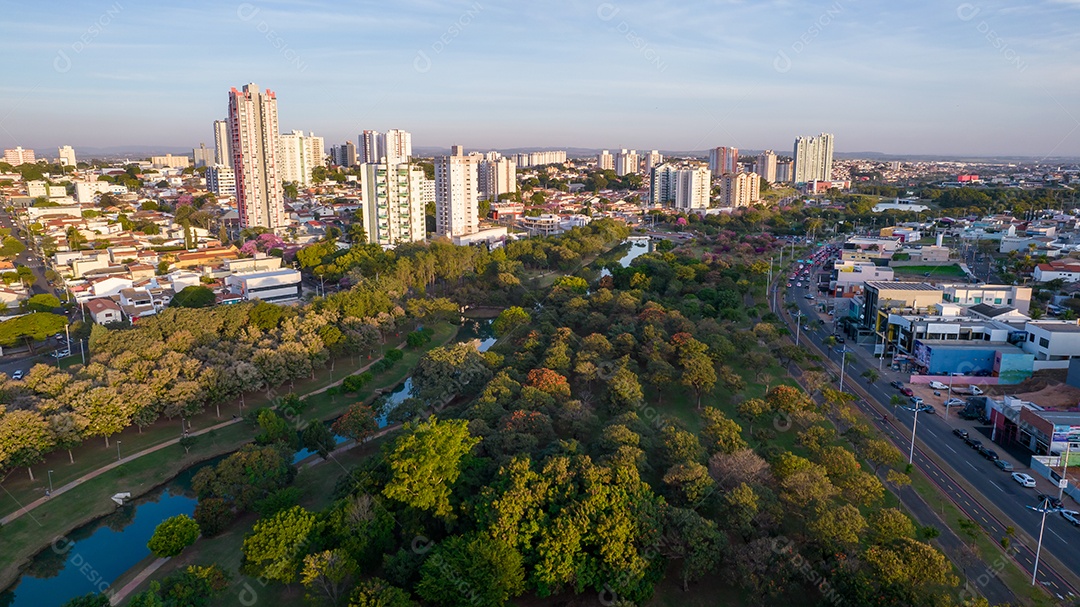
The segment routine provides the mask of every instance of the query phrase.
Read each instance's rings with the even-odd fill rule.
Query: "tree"
[[[302,559],[302,549],[317,526],[315,516],[299,506],[295,507],[281,511],[268,519],[263,519],[256,522],[251,533],[245,537],[242,548],[243,556],[241,571],[247,575],[258,576],[288,584],[296,580]]]
[[[15,466],[26,467],[31,480],[35,480],[31,466],[42,461],[44,456],[54,445],[54,439],[48,423],[38,412],[26,410],[15,410],[5,414],[0,405],[0,470]]]
[[[378,429],[377,421],[371,408],[360,401],[350,406],[346,412],[334,422],[333,429],[335,433],[348,437],[359,443],[363,442]]]
[[[108,595],[101,593],[91,593],[72,599],[63,604],[61,607],[110,607],[111,603]]]
[[[26,302],[26,309],[31,312],[50,312],[61,306],[61,302],[55,295],[48,293],[42,293],[30,297]]]
[[[308,425],[302,433],[302,444],[305,449],[316,452],[325,460],[336,445],[333,434],[326,425],[320,422],[316,422]]]
[[[382,489],[385,496],[417,509],[434,512],[438,516],[445,517],[451,513],[450,497],[451,487],[461,473],[461,460],[481,439],[471,437],[465,420],[438,421],[434,416],[427,421],[417,424],[406,424],[404,429],[406,433],[395,441],[387,459],[393,476]]]
[[[216,297],[213,291],[208,287],[197,285],[192,285],[183,288],[180,292],[175,294],[170,303],[171,307],[194,308],[201,308],[210,307],[214,305],[216,301]]]
[[[235,517],[233,507],[225,499],[213,497],[198,500],[194,513],[194,519],[198,524],[201,534],[205,537],[212,537],[225,530]]]
[[[863,449],[863,454],[874,466],[875,473],[882,465],[897,466],[903,461],[903,454],[894,446],[886,440],[882,439],[872,439],[868,441]]]
[[[263,409],[258,412],[257,422],[260,432],[256,435],[255,439],[258,444],[267,445],[278,443],[286,446],[295,451],[297,447],[297,436],[296,432],[287,420],[275,410],[269,409]]]
[[[613,411],[620,413],[631,410],[639,406],[643,400],[644,396],[639,380],[635,373],[622,364],[610,377],[607,384],[607,400]]]
[[[285,454],[280,446],[267,446],[247,445],[212,467],[204,467],[192,478],[192,487],[200,499],[216,497],[229,501],[242,511],[252,508],[255,503],[274,491],[289,484],[297,473],[291,462],[291,454]]]
[[[417,607],[418,605],[411,597],[408,592],[392,585],[380,578],[372,578],[359,583],[350,596],[348,607]]]
[[[182,514],[166,519],[156,527],[153,535],[147,545],[153,554],[158,557],[172,557],[177,555],[186,547],[195,542],[200,532],[199,524],[188,515]]]
[[[521,555],[511,546],[501,539],[480,535],[458,536],[449,538],[437,546],[421,567],[421,580],[415,589],[421,598],[442,605],[453,607],[500,607],[507,604],[509,600],[524,592],[524,569]]]
[[[467,344],[458,344],[448,347],[437,347],[425,353],[418,363],[413,375],[414,396],[422,401],[428,406],[434,407],[442,405],[460,395],[467,395],[478,389],[490,379],[492,374],[483,356],[473,347]]]
[[[684,591],[688,590],[689,582],[698,580],[716,569],[722,560],[724,551],[727,545],[726,537],[719,532],[714,522],[703,517],[692,510],[681,508],[673,508],[668,511],[666,525],[668,532],[662,545],[668,558],[683,560],[680,575]]]
[[[880,376],[876,370],[872,369],[867,369],[860,375],[867,380],[867,383],[872,384],[878,380]]]
[[[47,312],[39,312],[22,316],[9,320],[0,322],[0,345],[7,346],[12,346],[22,339],[33,354],[33,342],[38,341],[43,341],[52,335],[64,330],[68,320],[63,316]]]
[[[895,508],[885,508],[869,513],[869,529],[870,539],[874,544],[887,545],[902,538],[914,538],[916,531],[915,525],[907,515]]]
[[[502,311],[492,323],[492,329],[497,337],[502,337],[511,333],[518,327],[531,323],[531,316],[523,308],[516,306],[512,306]]]
[[[338,605],[349,585],[351,578],[356,574],[357,566],[342,549],[338,549],[321,551],[304,557],[300,579],[302,584],[308,592],[308,597],[314,600],[324,598],[332,605]]]
[[[729,454],[745,449],[747,445],[741,435],[742,429],[739,424],[724,415],[720,410],[713,407],[706,407],[702,415],[706,423],[701,432],[702,441],[707,451],[711,454],[719,452]]]

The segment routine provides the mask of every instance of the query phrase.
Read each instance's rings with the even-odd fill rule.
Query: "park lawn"
[[[4,526],[2,530],[3,548],[0,552],[0,587],[7,587],[19,574],[18,568],[28,559],[47,546],[55,539],[82,525],[115,511],[117,506],[109,498],[117,492],[129,492],[136,497],[168,482],[183,470],[197,463],[235,449],[251,439],[252,430],[248,424],[235,424],[198,438],[188,454],[178,445],[173,445],[134,460],[87,481],[75,489],[59,496]]]
[[[953,277],[962,278],[967,275],[957,264],[939,266],[929,265],[905,266],[893,266],[894,274],[905,275],[913,275],[922,276],[927,273],[932,277]]]

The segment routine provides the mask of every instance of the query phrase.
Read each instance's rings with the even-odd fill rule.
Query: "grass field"
[[[953,277],[962,278],[967,276],[957,263],[951,265],[937,266],[927,265],[905,266],[893,266],[894,274],[903,275],[911,275],[922,276],[929,273],[930,277]]]

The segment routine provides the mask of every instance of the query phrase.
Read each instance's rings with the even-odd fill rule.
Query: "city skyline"
[[[1060,0],[1016,8],[1002,2],[938,6],[927,1],[883,8],[839,1],[811,5],[771,2],[662,10],[653,3],[625,2],[553,7],[484,2],[356,7],[314,2],[299,8],[276,2],[218,5],[206,2],[148,8],[116,3],[63,3],[63,10],[40,11],[29,5],[11,7],[2,29],[8,51],[20,57],[0,91],[0,145],[6,148],[157,146],[188,150],[211,138],[208,125],[221,117],[222,92],[237,82],[257,82],[282,94],[281,130],[315,131],[336,145],[378,125],[396,125],[414,134],[416,147],[447,147],[456,141],[471,149],[531,147],[698,150],[724,145],[751,150],[786,149],[799,133],[834,132],[843,152],[988,156],[1080,156],[1080,112],[1069,107],[1080,91],[1080,70],[1070,62],[1080,49],[1080,3]]]

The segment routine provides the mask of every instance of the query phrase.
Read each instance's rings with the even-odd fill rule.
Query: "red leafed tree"
[[[570,396],[570,387],[566,377],[550,369],[544,368],[531,370],[528,374],[526,385],[534,387],[548,394],[555,396],[562,396],[566,397]]]

